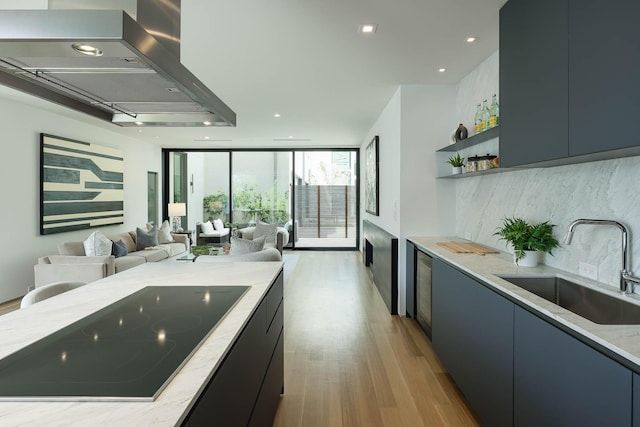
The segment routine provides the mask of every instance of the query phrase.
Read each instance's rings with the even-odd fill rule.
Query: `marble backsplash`
[[[493,235],[503,218],[513,216],[522,217],[531,222],[549,221],[555,225],[555,233],[562,246],[553,251],[553,256],[545,254],[543,258],[544,264],[578,274],[581,261],[598,267],[598,281],[617,287],[622,258],[621,251],[621,232],[614,227],[583,225],[577,226],[571,245],[564,245],[563,240],[571,221],[580,218],[609,219],[619,221],[626,225],[630,232],[630,254],[631,268],[640,276],[640,198],[637,193],[640,180],[640,157],[626,158],[547,168],[527,169],[456,180],[456,235],[507,251],[506,243]]]

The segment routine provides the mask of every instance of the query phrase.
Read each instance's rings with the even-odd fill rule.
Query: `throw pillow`
[[[166,219],[158,229],[158,243],[160,244],[173,243],[174,241],[173,237],[171,234],[172,229],[168,221]],[[152,224],[147,224],[147,230],[151,230],[153,226]]]
[[[223,221],[221,219],[217,219],[213,221],[213,225],[216,231],[220,231],[224,229],[225,228],[224,225]]]
[[[200,224],[201,230],[203,234],[213,234],[215,231],[213,224],[212,225],[211,221],[206,221],[208,222],[202,223]]]
[[[128,250],[126,244],[121,240],[120,240],[116,242],[113,242],[112,249],[112,255],[113,255],[117,258],[128,255]]]
[[[257,252],[263,250],[265,242],[264,236],[251,240],[239,238],[234,239],[231,244],[231,248],[230,253],[232,255],[244,254],[253,252]]]
[[[276,242],[277,224],[271,224],[260,222],[258,222],[255,228],[253,235],[254,239],[258,237],[265,236],[265,243],[275,245]]]
[[[101,233],[101,232],[97,231],[89,236],[83,243],[86,256],[94,256],[111,255],[112,248],[111,248],[113,242]]]
[[[136,250],[143,250],[148,247],[158,246],[157,228],[153,227],[148,231],[142,229],[138,227],[136,229]]]

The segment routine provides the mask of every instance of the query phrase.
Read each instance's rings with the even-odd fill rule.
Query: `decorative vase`
[[[525,256],[519,260],[515,259],[516,255],[514,253],[514,263],[521,267],[536,267],[538,264],[538,251],[532,251],[524,250]]]
[[[456,142],[458,142],[467,138],[468,136],[468,131],[466,127],[461,123],[457,129],[455,133],[455,138]]]

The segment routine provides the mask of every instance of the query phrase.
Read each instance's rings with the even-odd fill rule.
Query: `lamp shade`
[[[168,206],[168,215],[171,217],[181,216],[185,216],[186,214],[186,204],[184,203],[169,203]]]

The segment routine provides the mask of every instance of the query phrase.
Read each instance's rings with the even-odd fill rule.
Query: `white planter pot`
[[[462,167],[452,167],[452,174],[454,175],[461,174],[462,172]]]
[[[516,262],[516,256],[514,253],[514,263],[521,267],[536,267],[538,264],[538,251],[525,251],[525,256]]]

